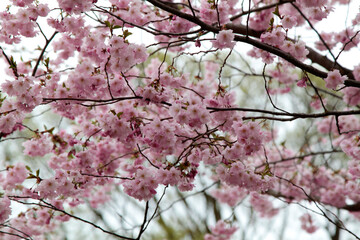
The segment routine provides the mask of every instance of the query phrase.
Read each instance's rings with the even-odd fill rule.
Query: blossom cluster
[[[221,220],[217,222],[215,226],[211,227],[211,234],[206,234],[204,238],[206,240],[225,240],[230,239],[231,236],[236,232],[237,228],[238,227],[227,227],[227,225],[223,220],[222,222]]]
[[[234,35],[232,30],[221,30],[217,36],[216,40],[212,41],[213,47],[220,49],[227,48],[232,48],[234,47],[236,43],[232,40],[234,40]]]
[[[42,239],[56,232],[62,223],[75,216],[67,212],[87,203],[93,208],[99,208],[111,199],[115,190],[146,204],[156,199],[161,189],[176,188],[181,192],[198,190],[198,178],[217,183],[209,193],[215,200],[233,207],[246,200],[261,217],[271,218],[281,210],[270,195],[284,197],[286,204],[310,199],[333,207],[344,208],[352,201],[356,207],[360,201],[360,176],[359,119],[349,111],[360,103],[360,91],[358,87],[348,87],[339,90],[339,95],[320,88],[307,71],[299,72],[288,62],[313,69],[305,60],[318,54],[306,45],[304,39],[298,36],[290,38],[292,29],[322,21],[330,14],[336,1],[320,0],[298,0],[273,6],[274,1],[253,1],[255,12],[252,8],[246,26],[237,0],[206,0],[164,4],[155,0],[161,8],[144,1],[108,0],[108,6],[101,7],[102,2],[94,0],[56,0],[51,6],[39,0],[11,0],[13,6],[0,13],[1,26],[0,33],[1,53],[7,65],[6,76],[1,84],[0,109],[0,139],[22,141],[20,145],[28,163],[15,159],[1,163],[0,178],[0,225],[9,226],[7,232],[0,230],[0,238],[7,240],[21,235]],[[294,121],[300,118],[314,119],[315,127],[308,130],[317,134],[295,151],[290,150],[286,141],[279,143],[277,124],[270,126],[269,121]],[[314,43],[319,51],[335,51],[339,43],[345,52],[358,46],[360,39],[356,25],[360,24],[360,13],[352,20],[354,26],[337,33],[329,32],[320,33],[322,40]],[[266,98],[276,110],[271,110],[239,105],[237,95],[262,99],[241,82],[234,86],[236,75],[229,69],[235,69],[243,75],[260,75],[265,81]],[[298,90],[310,95],[309,106],[324,113],[298,113],[281,109],[273,98],[277,94],[297,94]],[[335,90],[353,76],[353,85],[360,81],[360,65],[355,66],[352,72],[334,62],[331,67],[324,66],[329,72],[320,74],[327,88]],[[251,65],[245,70],[230,62],[231,56],[240,40],[258,46],[249,51],[249,55],[265,63],[262,74],[256,74]],[[237,229],[220,220],[204,237],[208,240],[230,239]],[[48,106],[52,113],[61,116],[61,121],[51,128],[37,124],[37,116],[32,114],[43,105]],[[45,44],[29,54],[37,56],[18,55],[12,48],[38,37],[42,38]],[[131,31],[135,27],[155,35],[155,43],[135,44]],[[300,219],[302,229],[312,234],[318,229],[311,215],[305,213]],[[346,159],[341,158],[341,168],[333,170],[331,161],[320,159],[319,155],[333,154],[330,159],[337,159],[337,152],[343,153]],[[30,205],[26,211],[14,216],[11,206],[14,201]],[[198,64],[183,62],[184,56],[194,57]],[[44,161],[45,169],[34,169],[38,159]],[[224,59],[217,51],[227,48],[229,53]],[[329,110],[346,105],[343,112],[335,113]],[[197,47],[196,52],[187,44],[194,42]],[[329,96],[334,96],[338,99],[335,106]],[[324,146],[330,146],[331,150],[320,150]],[[215,51],[212,59],[205,57]]]

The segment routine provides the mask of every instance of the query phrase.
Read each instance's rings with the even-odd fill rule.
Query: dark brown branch
[[[325,41],[316,29],[311,22],[299,8],[293,3],[291,3],[291,4],[305,20],[313,31],[317,34],[319,38],[322,43],[326,48],[330,54],[333,58],[334,60],[334,66],[338,65],[336,60],[337,60],[331,50],[327,43]]]
[[[29,202],[25,202],[18,200],[20,198],[16,196],[10,196],[8,197],[12,199],[11,200],[18,202],[22,204],[29,205],[36,205],[42,207],[48,208],[53,210],[64,214],[79,221],[86,223],[92,226],[97,229],[101,230],[103,232],[111,235],[121,239],[134,240],[134,238],[131,238],[120,235],[110,231],[108,231],[99,226],[92,222],[79,217],[69,213],[63,210],[58,208],[51,204],[43,200],[39,200],[44,204],[39,203]],[[22,197],[25,198],[27,197]]]
[[[50,39],[45,38],[46,42],[45,45],[42,50],[38,58],[33,70],[32,75],[33,76],[35,76],[40,63],[42,59],[44,54],[45,54],[46,49],[55,36],[58,32],[56,30],[51,37],[50,38]]]
[[[285,162],[295,160],[301,159],[312,156],[321,155],[337,153],[341,153],[343,151],[334,149],[334,150],[329,151],[313,152],[306,154],[298,156],[290,157],[286,158],[282,158],[282,159],[266,163],[264,163],[258,166],[256,166],[256,169],[262,167],[266,166],[267,165],[276,165],[276,164]]]
[[[15,66],[13,66],[13,63],[9,58],[2,47],[0,45],[0,48],[2,52],[2,53],[9,65],[9,68],[12,68],[13,74],[17,77],[19,76],[17,72],[17,70]]]
[[[0,224],[0,227],[5,227],[9,228],[26,236],[27,237],[21,237],[23,236],[13,233],[7,233],[7,234],[20,237],[20,238],[28,240],[33,240],[33,239],[30,235],[23,231],[21,231],[21,230],[11,226],[10,225]]]
[[[329,116],[334,116],[336,117],[348,115],[356,115],[360,114],[360,110],[339,111],[331,111],[320,113],[307,114],[305,113],[290,113],[278,112],[266,110],[257,109],[243,108],[223,108],[207,107],[208,110],[212,110],[210,113],[222,111],[236,111],[251,112],[255,112],[274,115],[283,116],[290,116],[296,118],[321,118]]]
[[[346,205],[340,208],[343,209],[347,210],[351,212],[355,212],[360,211],[360,202],[357,202],[357,203]]]
[[[351,212],[356,212],[360,211],[360,202],[356,202],[358,203],[350,204],[340,207],[336,207],[336,208],[350,211]],[[290,196],[286,196],[281,193],[270,189],[271,190],[266,191],[265,193],[276,198],[283,198],[291,201],[294,199]],[[315,199],[311,198],[314,203],[315,201]]]
[[[104,103],[122,101],[127,100],[142,99],[142,97],[138,96],[132,96],[128,97],[122,97],[110,99],[92,99],[74,98],[70,97],[64,98],[43,98],[43,101],[48,102],[65,101],[69,101],[88,102],[93,102]]]
[[[274,176],[277,178],[283,181],[287,182],[291,185],[301,190],[310,202],[313,202],[317,208],[326,219],[331,223],[343,230],[344,230],[355,237],[356,239],[360,240],[360,238],[347,228],[345,226],[339,218],[324,206],[321,202],[314,198],[306,192],[304,188],[298,185],[297,185],[291,181],[280,176]],[[325,211],[330,212],[336,219],[334,220],[328,216]],[[320,207],[322,207],[326,210],[324,210]]]
[[[146,0],[155,6],[160,8],[179,17],[180,17],[196,24],[203,28],[202,29],[217,33],[221,30],[217,27],[207,24],[200,20],[198,18],[186,13],[184,13],[174,8],[167,5],[161,1],[155,0]]]
[[[0,231],[0,234],[2,234],[14,236],[20,238],[18,239],[22,239],[29,240],[33,238],[24,237],[18,234],[12,233],[10,232]]]
[[[146,230],[152,220],[155,218],[156,214],[160,208],[160,203],[165,195],[166,191],[166,189],[169,187],[167,186],[166,185],[161,196],[159,200],[157,201],[155,210],[154,211],[152,215],[147,222],[148,223],[144,226],[143,230],[144,228],[144,232]],[[155,196],[154,197],[155,199]]]
[[[337,63],[335,66],[334,62],[329,59],[325,56],[319,53],[313,49],[309,47],[305,47],[309,52],[310,53],[306,56],[314,63],[316,63],[328,70],[337,69],[339,70],[342,75],[347,75],[350,79],[354,79],[354,77],[351,70],[348,69],[344,67]],[[229,29],[233,30],[234,33],[239,33],[237,34],[245,35],[247,34],[246,30],[246,26],[241,24],[237,24],[229,23],[230,24],[226,24],[226,28]],[[261,31],[256,31],[252,29],[248,29],[248,34],[253,37],[260,38],[260,37],[263,32]],[[360,87],[360,86],[359,82],[352,80],[348,80],[344,82],[346,86]],[[323,78],[327,76],[324,73],[322,76],[316,75]]]
[[[145,229],[145,227],[144,229],[147,220],[147,216],[149,208],[149,201],[146,201],[146,204],[145,209],[143,222],[140,228],[140,230],[137,238],[136,239],[136,240],[140,240],[141,235],[144,233]]]
[[[279,49],[261,42],[257,40],[250,38],[247,36],[242,36],[236,35],[234,40],[241,42],[248,43],[258,48],[269,52],[281,57],[296,66],[312,74],[322,78],[326,78],[328,74],[309,65],[303,63],[289,54]],[[154,0],[148,0],[149,2],[158,7],[177,16],[192,22],[201,26],[203,30],[212,31],[210,32],[218,33],[221,29],[217,27],[207,24],[198,19],[198,18],[180,11],[164,4],[160,1]],[[242,27],[241,25],[237,27],[237,30],[241,30],[241,32],[234,31],[235,33],[246,34],[252,35],[249,33],[255,34],[259,37],[258,33],[246,28],[246,26]],[[232,25],[229,24],[225,26],[230,29]]]
[[[327,78],[327,73],[317,69],[300,61],[289,54],[279,49],[261,42],[255,39],[249,38],[249,36],[260,37],[261,33],[253,30],[249,29],[245,26],[231,24],[227,24],[225,28],[233,29],[234,33],[242,34],[247,36],[241,36],[237,35],[234,40],[237,41],[247,43],[253,46],[266,51],[282,58],[287,61],[291,63],[295,66],[307,72],[319,77],[323,78]],[[340,73],[348,76],[350,80],[347,80],[344,82],[345,86],[351,87],[355,87],[360,88],[360,82],[355,81],[352,73],[351,70],[345,68],[339,65],[335,65],[333,61],[329,60],[326,56],[321,55],[311,48],[307,47],[309,51],[308,58],[314,62],[322,66],[328,70],[334,69],[339,69]],[[151,4],[177,16],[187,20],[194,23],[198,25],[204,30],[210,31],[214,33],[218,33],[221,29],[219,28],[205,23],[198,18],[167,5],[160,1],[156,0],[148,0]]]
[[[108,175],[96,175],[85,173],[80,172],[81,175],[94,177],[99,178],[112,178],[124,180],[133,180],[134,178],[123,177]]]
[[[283,4],[295,2],[295,0],[280,0],[279,2],[271,4],[261,7],[251,9],[248,11],[244,11],[239,14],[235,15],[229,19],[232,21],[233,21],[241,17],[242,16],[246,15],[251,13],[258,12],[269,9],[273,8],[277,6],[283,5]]]
[[[140,148],[139,144],[137,144],[138,150],[138,151],[150,164],[152,166],[158,169],[160,168],[154,164],[142,151]]]

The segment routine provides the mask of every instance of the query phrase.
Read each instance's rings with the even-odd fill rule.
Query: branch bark
[[[264,43],[257,40],[249,37],[249,36],[257,38],[261,36],[262,31],[256,31],[245,26],[240,24],[229,23],[224,26],[228,29],[232,29],[234,33],[245,35],[243,36],[236,35],[234,40],[240,42],[248,43],[249,44],[260,49],[267,51],[291,63],[295,66],[305,71],[321,78],[327,78],[327,72],[322,71],[310,65],[304,63],[295,58],[289,54],[277,48]],[[328,70],[337,69],[339,70],[341,74],[346,75],[349,79],[344,82],[345,86],[350,87],[355,87],[360,88],[360,82],[353,80],[354,78],[352,71],[338,64],[336,64],[325,56],[322,55],[311,48],[307,47],[309,53],[307,56],[312,62],[318,64]],[[217,33],[222,30],[218,27],[207,24],[199,19],[198,17],[185,13],[166,4],[161,1],[157,0],[146,0],[153,5],[161,9],[198,25],[204,30],[209,31],[215,33]]]

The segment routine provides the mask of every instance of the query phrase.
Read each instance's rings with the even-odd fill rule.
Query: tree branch
[[[38,58],[33,70],[32,74],[33,78],[35,76],[40,63],[42,59],[44,54],[45,54],[46,49],[55,36],[58,32],[56,30],[51,37],[50,38],[50,39],[45,38],[46,42],[45,45],[42,50]]]
[[[319,77],[323,78],[327,78],[327,73],[313,67],[300,61],[289,54],[277,48],[261,42],[254,39],[248,37],[253,36],[259,38],[262,32],[255,31],[246,27],[246,26],[230,24],[226,24],[226,28],[231,29],[236,33],[241,34],[247,36],[242,36],[236,35],[234,39],[236,41],[247,43],[253,46],[271,53],[282,58],[287,61],[291,63],[295,66],[307,72]],[[360,82],[355,81],[351,70],[345,68],[339,65],[335,65],[333,61],[318,53],[314,50],[308,47],[307,48],[309,51],[308,58],[329,70],[334,69],[339,69],[340,73],[348,76],[350,80],[347,80],[344,82],[345,86],[351,87],[355,87],[360,88]],[[155,6],[161,8],[161,9],[194,23],[198,25],[203,29],[215,33],[217,33],[222,29],[205,23],[198,18],[186,13],[184,13],[179,10],[169,6],[158,0],[146,0]]]

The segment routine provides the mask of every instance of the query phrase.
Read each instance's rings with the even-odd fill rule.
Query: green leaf
[[[53,132],[55,128],[56,127],[52,127],[52,128],[45,131],[51,134],[53,134]]]
[[[29,167],[31,166],[26,165],[25,168],[30,172],[32,172],[31,168]]]
[[[108,21],[106,21],[104,22],[107,27],[112,28],[112,24]]]
[[[127,29],[123,31],[123,37],[125,40],[128,36],[132,35],[131,31],[130,33]]]
[[[281,17],[281,15],[280,14],[278,5],[277,5],[274,12],[272,13],[275,15],[279,17],[280,19]]]
[[[17,65],[12,55],[10,58],[10,67],[9,68],[16,70],[17,69]]]
[[[30,175],[25,179],[36,179],[38,178],[34,175],[32,174],[28,174]]]
[[[49,66],[49,61],[50,61],[49,57],[45,59],[44,62],[46,68],[50,67]]]
[[[269,24],[272,28],[274,24],[274,18],[271,18],[271,19]]]
[[[74,159],[75,158],[76,150],[75,149],[71,149],[68,154],[68,159]]]
[[[120,119],[122,114],[124,113],[122,112],[120,112],[115,115]]]

